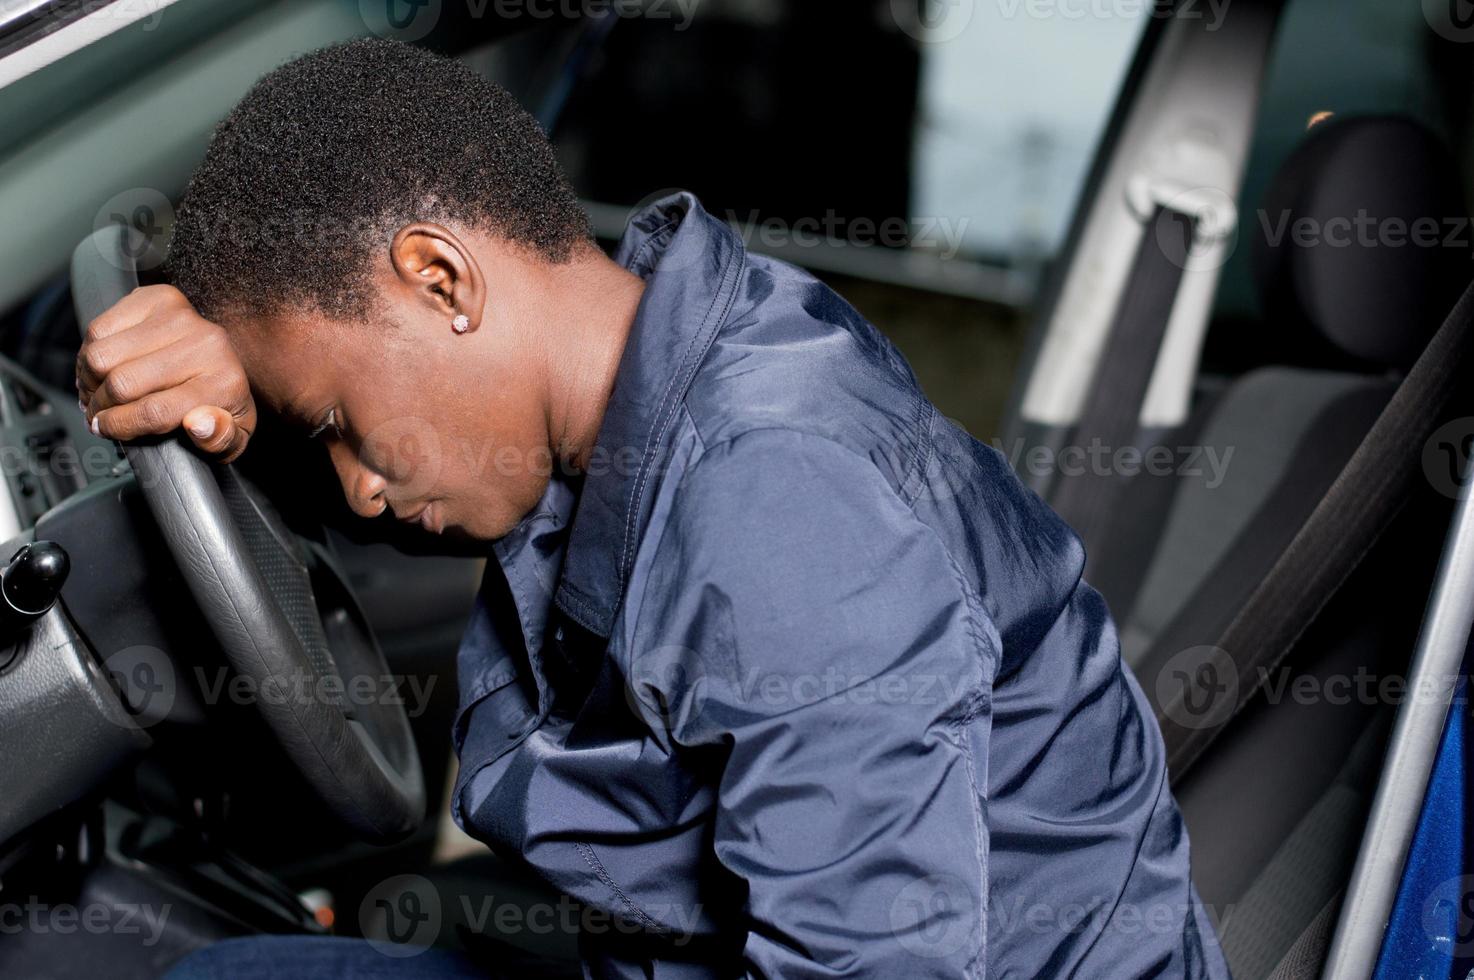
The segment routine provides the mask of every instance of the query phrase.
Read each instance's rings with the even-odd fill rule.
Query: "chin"
[[[521,517],[493,517],[481,521],[471,522],[447,522],[441,535],[448,540],[488,544],[496,542],[514,530],[521,521]]]

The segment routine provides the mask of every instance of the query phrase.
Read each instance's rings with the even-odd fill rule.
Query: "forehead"
[[[318,315],[274,316],[222,322],[259,400],[275,413],[288,415],[304,411],[315,411],[317,406],[309,403],[332,394],[344,375],[353,371],[352,350],[344,342],[341,326]]]

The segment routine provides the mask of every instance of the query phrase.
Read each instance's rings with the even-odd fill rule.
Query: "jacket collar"
[[[608,637],[627,585],[637,547],[646,529],[654,497],[652,479],[668,461],[680,408],[695,374],[732,307],[745,257],[743,243],[728,226],[708,214],[691,194],[679,193],[656,202],[633,216],[614,258],[647,282],[624,353],[578,501],[555,601],[575,622],[603,637]]]

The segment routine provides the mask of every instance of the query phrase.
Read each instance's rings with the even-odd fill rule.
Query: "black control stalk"
[[[38,541],[20,548],[0,574],[0,635],[8,639],[48,612],[55,603],[69,574],[70,562],[68,554],[59,544],[49,541]]]

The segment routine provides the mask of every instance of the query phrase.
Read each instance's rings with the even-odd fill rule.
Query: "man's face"
[[[529,336],[537,333],[535,292],[506,284],[473,331],[458,335],[447,317],[389,274],[377,278],[380,313],[373,322],[337,322],[319,314],[275,317],[268,322],[226,324],[259,400],[290,423],[322,442],[330,455],[351,508],[369,518],[384,512],[423,525],[427,531],[490,540],[506,534],[542,497],[553,465],[547,419],[545,374]]]

